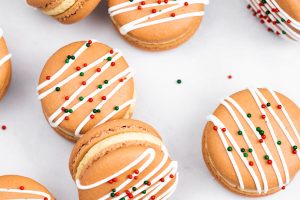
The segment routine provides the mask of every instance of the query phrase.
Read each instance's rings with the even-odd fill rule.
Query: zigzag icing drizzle
[[[51,200],[51,196],[49,194],[42,192],[38,191],[28,190],[12,189],[0,188],[0,193],[15,193],[31,195],[38,195],[44,197],[42,198],[27,198],[19,199],[21,198],[15,199],[9,199],[12,200]]]
[[[155,8],[168,5],[168,7],[156,12],[152,12],[152,13],[141,18],[135,20],[123,25],[120,29],[120,34],[124,35],[133,30],[153,25],[172,21],[192,17],[199,17],[204,15],[204,11],[195,12],[191,12],[174,16],[172,16],[156,20],[150,21],[153,18],[157,17],[166,13],[169,13],[185,6],[196,4],[209,4],[209,0],[187,0],[183,1],[183,0],[159,2],[146,4],[145,0],[140,0],[134,1],[135,0],[126,2],[110,7],[108,11],[111,17],[112,18],[120,14],[137,10],[137,12],[140,12],[139,8]],[[138,5],[139,2],[142,5]]]
[[[261,163],[255,149],[249,139],[248,135],[254,133],[258,140],[262,140],[262,136],[258,133],[257,128],[247,116],[246,112],[241,107],[233,98],[228,97],[221,101],[221,103],[230,114],[240,131],[242,132],[242,136],[249,149],[252,149],[252,154],[263,182],[263,188],[259,181],[259,176],[254,171],[252,167],[248,162],[248,160],[244,157],[240,147],[232,136],[232,135],[220,119],[213,115],[208,117],[208,121],[211,121],[217,128],[217,132],[226,150],[235,172],[241,189],[244,190],[245,188],[242,175],[238,166],[233,156],[232,152],[233,148],[237,152],[250,174],[256,186],[257,191],[259,194],[268,192],[269,188],[267,178]],[[276,147],[277,152],[280,158],[281,163],[276,163],[269,148],[265,142],[261,142],[264,151],[268,157],[268,161],[270,160],[278,181],[278,187],[283,188],[290,182],[290,176],[286,161],[281,148],[277,143],[279,141],[277,137],[271,122],[267,115],[265,109],[267,109],[281,129],[292,147],[296,147],[296,143],[293,139],[280,118],[275,112],[271,106],[266,106],[268,101],[258,89],[254,88],[255,89],[249,89],[249,91],[255,101],[260,112],[263,116],[272,139]],[[279,99],[275,92],[268,89],[268,91],[279,106],[290,126],[292,127],[293,133],[300,144],[300,135],[284,106]],[[243,118],[252,130],[250,134],[246,132],[239,118],[234,110],[236,110]],[[278,165],[283,167],[284,174],[286,181],[283,183],[283,178],[279,170]],[[233,147],[230,151],[228,149],[229,145],[227,142],[226,138],[229,140]],[[295,148],[295,152],[300,161],[300,155]]]
[[[0,58],[0,67],[9,60],[11,59],[12,55],[10,54],[5,55],[4,57]],[[3,36],[3,31],[0,27],[0,40]]]
[[[132,69],[128,68],[118,74],[109,81],[109,83],[103,85],[101,89],[98,88],[89,94],[81,101],[77,103],[70,108],[73,112],[66,113],[62,114],[63,113],[62,109],[67,107],[91,84],[100,76],[107,70],[111,67],[111,64],[117,61],[122,57],[122,53],[117,49],[113,49],[112,52],[109,52],[104,55],[90,64],[80,70],[75,72],[39,95],[39,99],[43,99],[53,92],[54,92],[57,87],[61,87],[67,84],[72,80],[77,77],[79,73],[83,73],[100,65],[107,57],[111,56],[111,60],[106,62],[101,68],[101,71],[95,73],[90,77],[86,80],[86,84],[82,85],[70,96],[68,100],[63,103],[48,119],[49,122],[52,127],[57,127],[76,110],[86,103],[92,98],[101,93],[105,89],[114,84],[119,83],[115,87],[110,93],[106,95],[106,99],[100,102],[94,109],[100,109],[130,80],[132,79],[134,74]],[[75,59],[67,63],[54,74],[50,79],[43,82],[38,86],[38,91],[44,88],[50,84],[55,80],[64,74],[65,71],[72,66],[72,65],[81,54],[87,50],[88,41],[76,51],[74,55]],[[118,110],[114,110],[99,122],[96,125],[96,126],[105,122],[121,111],[135,102],[135,99],[130,99],[118,107]],[[89,121],[94,114],[91,112],[78,126],[75,131],[75,134],[78,138],[82,129]],[[95,39],[90,41],[91,44],[97,42]]]
[[[159,175],[155,176],[166,164],[168,160],[169,156],[168,152],[165,146],[162,146],[162,150],[164,155],[162,160],[157,167],[144,178],[135,185],[136,190],[130,189],[127,187],[134,179],[128,179],[120,185],[114,190],[119,191],[128,189],[129,193],[133,195],[134,199],[138,200],[141,199],[149,199],[156,194],[169,183],[172,179],[172,175],[176,174],[176,180],[174,184],[165,192],[161,195],[155,197],[155,199],[164,200],[168,199],[172,195],[175,190],[177,185],[178,177],[177,169],[178,165],[176,161],[172,161]],[[95,188],[104,184],[116,177],[117,177],[125,173],[129,170],[133,168],[140,163],[146,158],[147,159],[142,166],[138,170],[140,174],[149,167],[155,159],[156,154],[154,149],[149,148],[144,152],[134,161],[119,171],[112,175],[104,179],[92,184],[88,185],[82,185],[79,179],[76,180],[76,184],[79,190],[87,190]],[[117,200],[121,199],[126,200],[130,199],[125,192],[118,195],[119,196],[111,199]],[[111,193],[109,193],[102,197],[98,198],[98,200],[105,200],[111,198]],[[151,179],[151,186],[144,185],[144,180],[148,180]],[[142,192],[147,189],[147,194]],[[164,177],[164,181],[159,181]]]
[[[294,19],[287,13],[273,0],[247,0],[249,4],[249,9],[251,8],[255,17],[256,15],[261,21],[261,23],[263,23],[268,27],[268,31],[269,31],[273,32],[282,37],[285,39],[293,40],[296,41],[300,41],[300,33],[298,33],[294,30],[292,28],[297,29],[295,30],[300,31],[300,22],[299,22]]]

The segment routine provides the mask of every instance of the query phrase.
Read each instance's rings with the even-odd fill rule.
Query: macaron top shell
[[[128,1],[122,0],[109,0],[108,2],[110,14],[113,22],[122,35],[126,35],[127,37],[135,39],[142,42],[153,43],[161,43],[173,41],[185,36],[190,31],[198,27],[204,14],[204,8],[208,1],[209,0],[189,0],[185,1],[151,0]]]
[[[36,199],[51,200],[55,200],[55,199],[46,188],[37,182],[29,178],[21,176],[11,175],[8,175],[4,176],[0,176],[0,199]]]
[[[274,0],[279,6],[282,9],[292,18],[300,23],[300,1],[298,0]]]
[[[47,62],[41,73],[38,90],[44,113],[49,122],[52,127],[72,136],[76,139],[95,126],[110,120],[130,117],[130,114],[134,100],[134,92],[133,71],[128,66],[120,51],[109,47],[96,41],[89,41],[87,42],[76,42],[66,46],[57,51]]]
[[[134,120],[116,120],[97,127],[93,129],[80,139],[75,146],[70,158],[70,170],[79,190],[79,197],[81,200],[94,199],[110,199],[111,197],[122,198],[143,198],[148,199],[152,196],[161,198],[172,194],[175,190],[177,179],[177,163],[172,161],[157,132],[150,126],[142,122]]]
[[[209,167],[218,178],[224,184],[232,190],[238,193],[251,196],[257,196],[271,194],[285,188],[295,176],[300,169],[300,153],[297,149],[300,145],[300,109],[289,99],[283,95],[267,89],[249,89],[236,93],[221,101],[221,104],[209,118],[204,131],[203,142],[203,150],[205,159]]]

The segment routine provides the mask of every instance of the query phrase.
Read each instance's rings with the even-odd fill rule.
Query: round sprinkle
[[[249,147],[248,152],[252,153],[254,151],[252,150],[254,149],[250,148]]]
[[[232,151],[233,150],[231,146],[230,145],[227,149],[227,151]]]
[[[6,130],[7,128],[7,126],[5,125],[3,125],[1,126],[2,130]]]
[[[277,141],[277,145],[281,145],[283,143],[280,141],[281,140]]]
[[[238,135],[242,135],[243,133],[240,129],[238,132]]]
[[[62,89],[60,87],[56,87],[55,89],[56,91],[60,91]]]
[[[252,113],[248,113],[247,116],[249,118],[251,118],[252,115],[250,114]]]
[[[115,106],[114,109],[116,111],[120,110],[119,109],[119,106]]]
[[[176,82],[178,84],[182,84],[182,80],[181,79],[177,79]]]

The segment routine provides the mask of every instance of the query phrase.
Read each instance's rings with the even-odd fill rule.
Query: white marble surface
[[[136,72],[137,105],[134,117],[149,122],[161,132],[168,147],[174,158],[180,162],[180,181],[178,189],[172,199],[179,200],[221,199],[226,200],[243,199],[243,197],[230,193],[212,178],[204,164],[200,149],[201,132],[205,123],[206,116],[210,114],[218,104],[220,98],[231,93],[249,86],[268,86],[284,93],[300,105],[299,80],[300,65],[298,60],[300,49],[300,44],[289,43],[266,32],[264,27],[246,10],[246,2],[239,0],[213,0],[208,8],[203,24],[195,36],[181,47],[174,50],[158,53],[146,52],[132,47],[123,40],[114,29],[107,14],[106,2],[102,3],[91,16],[77,24],[70,26],[64,26],[25,5],[24,1],[18,0],[0,0],[0,25],[5,31],[5,36],[10,50],[13,55],[13,80],[8,94],[4,100],[0,102],[0,123],[8,126],[7,132],[0,130],[0,174],[21,174],[34,178],[47,186],[59,200],[70,200],[77,199],[76,189],[68,171],[67,165],[69,154],[72,148],[73,144],[61,138],[52,131],[43,116],[40,105],[36,95],[36,86],[40,72],[46,60],[51,54],[64,45],[74,41],[94,38],[112,46],[123,50],[127,60]],[[264,199],[300,199],[300,178],[298,175],[286,190]],[[179,78],[183,80],[183,84],[178,86],[175,82]],[[226,79],[229,74],[233,76],[232,80]]]

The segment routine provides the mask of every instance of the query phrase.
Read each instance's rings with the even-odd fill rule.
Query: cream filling
[[[120,134],[113,136],[112,136],[96,144],[88,151],[80,162],[77,168],[77,172],[75,178],[79,179],[81,173],[90,160],[98,153],[113,145],[132,141],[140,141],[147,142],[160,146],[164,145],[163,144],[161,140],[155,136],[146,133],[134,132],[129,132],[127,133]]]
[[[51,16],[53,16],[58,15],[63,13],[73,6],[76,2],[78,0],[64,0],[60,5],[50,10],[44,10],[43,12],[48,15]]]

